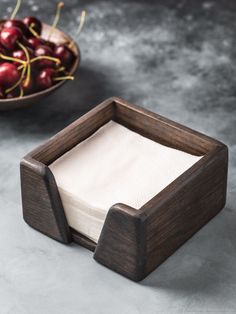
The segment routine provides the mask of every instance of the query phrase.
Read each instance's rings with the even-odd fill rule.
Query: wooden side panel
[[[69,228],[62,205],[55,181],[49,169],[44,165],[36,161],[28,159],[23,159],[20,169],[21,171],[21,190],[22,194],[23,216],[25,221],[32,227],[50,237],[64,243],[68,243],[71,241],[71,237]]]
[[[164,190],[155,198],[145,205],[143,209],[147,216],[147,232],[146,234],[147,262],[145,271],[147,275],[160,264],[213,217],[224,207],[226,199],[227,173],[228,163],[228,148],[223,146],[211,154],[206,159],[201,167],[190,176],[187,173],[174,182],[171,186]]]
[[[58,133],[53,137],[45,143],[37,148],[28,155],[38,161],[46,165],[48,165],[54,161],[76,145],[84,140],[94,133],[98,129],[113,118],[114,108],[112,100],[108,100],[91,110],[86,114],[81,117],[64,129]]]
[[[125,276],[135,281],[138,281],[144,278],[145,264],[145,223],[141,216],[137,216],[137,210],[122,204],[116,204],[109,210],[95,251],[94,258],[100,263]]]
[[[218,142],[207,136],[161,116],[142,108],[128,103],[121,99],[116,98],[115,115],[115,120],[138,133],[159,143],[171,147],[196,155],[203,155],[215,148]]]

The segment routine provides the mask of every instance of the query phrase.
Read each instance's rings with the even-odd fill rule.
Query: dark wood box
[[[21,180],[23,211],[24,220],[32,227],[50,237],[64,243],[69,243],[73,241],[93,251],[95,260],[129,278],[136,281],[141,280],[151,272],[221,210],[225,206],[226,196],[228,157],[228,150],[226,146],[218,141],[158,115],[114,97],[105,101],[67,127],[23,158],[21,162]],[[201,159],[148,202],[139,211],[124,204],[116,204],[109,209],[99,240],[97,244],[72,229],[68,225],[56,183],[53,175],[48,166],[66,152],[91,135],[109,120],[113,120],[144,136],[162,144],[199,156],[204,155]]]

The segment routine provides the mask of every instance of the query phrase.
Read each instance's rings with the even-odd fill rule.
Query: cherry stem
[[[12,61],[13,61],[23,64],[21,65],[25,65],[26,62],[21,60],[17,58],[12,58],[14,57],[7,56],[1,53],[0,52],[0,57],[5,60]]]
[[[22,70],[20,78],[17,82],[17,84],[16,82],[13,86],[6,90],[6,93],[8,93],[15,89],[16,87],[20,85],[24,77],[26,70],[26,68],[28,67],[24,66],[23,70]]]
[[[82,31],[83,27],[84,27],[87,13],[86,11],[82,11],[81,15],[80,16],[80,22],[78,28],[76,32],[76,36],[78,39],[78,37]],[[69,45],[69,46],[67,47],[72,48],[74,44],[74,40],[72,40]]]
[[[30,57],[29,53],[26,47],[23,45],[18,41],[19,42],[17,42],[19,46],[24,52],[26,56],[27,62],[27,72],[26,77],[25,84],[28,85],[30,79],[31,73]]]
[[[63,77],[58,77],[54,78],[54,81],[69,80],[74,80],[74,77],[72,76],[61,76]]]
[[[82,31],[83,28],[85,23],[87,13],[84,9],[84,12],[83,10],[80,17],[80,21],[79,26],[76,32],[76,35],[79,36]]]
[[[19,97],[22,98],[24,95],[24,91],[21,85],[20,87],[20,93]]]
[[[61,10],[64,6],[64,2],[59,2],[57,5],[56,13],[52,26],[51,30],[48,37],[48,41],[50,39],[57,26],[60,19]]]
[[[48,56],[40,56],[36,57],[30,60],[30,63],[32,63],[38,60],[44,60],[44,59],[52,61],[58,64],[62,63],[61,62],[60,59]]]
[[[65,70],[67,69],[63,66],[61,67],[56,70],[58,72],[56,73],[63,72],[64,72],[65,75],[69,75],[69,72]]]
[[[37,38],[40,38],[39,34],[34,30],[35,23],[31,23],[29,27],[30,32]]]
[[[18,66],[17,70],[20,70],[25,67],[27,63],[24,65],[22,65]]]
[[[57,72],[61,72],[65,71],[65,67],[64,66],[60,67],[57,71]]]
[[[17,0],[17,1],[14,11],[12,13],[10,18],[11,20],[14,19],[20,8],[21,4],[21,0]]]

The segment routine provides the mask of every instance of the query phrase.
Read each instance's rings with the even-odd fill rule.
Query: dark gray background
[[[123,313],[236,313],[236,188],[235,184],[236,172],[236,63],[236,1],[130,1],[66,1],[60,27],[73,36],[78,22],[81,9],[86,8],[88,12],[87,24],[78,42],[82,52],[82,63],[75,81],[69,83],[53,95],[28,109],[20,111],[0,113],[0,171],[1,175],[0,194],[0,313],[28,314]],[[119,96],[214,137],[229,145],[230,157],[227,207],[222,212],[141,283],[134,283],[96,263],[92,258],[92,253],[76,245],[65,246],[54,241],[29,228],[22,220],[20,195],[19,164],[21,157],[104,99],[114,95]],[[25,0],[19,15],[36,14],[48,23],[52,22],[56,1]],[[1,15],[9,15],[14,5],[14,1],[5,0],[0,2]]]

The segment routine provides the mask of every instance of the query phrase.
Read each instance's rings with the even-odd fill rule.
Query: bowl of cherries
[[[9,19],[0,21],[0,110],[6,110],[22,108],[33,104],[54,91],[67,81],[74,79],[74,74],[80,62],[80,51],[74,40],[68,35],[57,28],[61,10],[64,5],[63,1],[58,3],[55,17],[52,25],[44,24],[37,18],[33,16],[28,16],[22,19],[17,19],[16,16],[22,0],[18,0],[14,11]],[[86,13],[83,11],[80,17],[80,23],[76,34],[79,35],[84,25]]]

